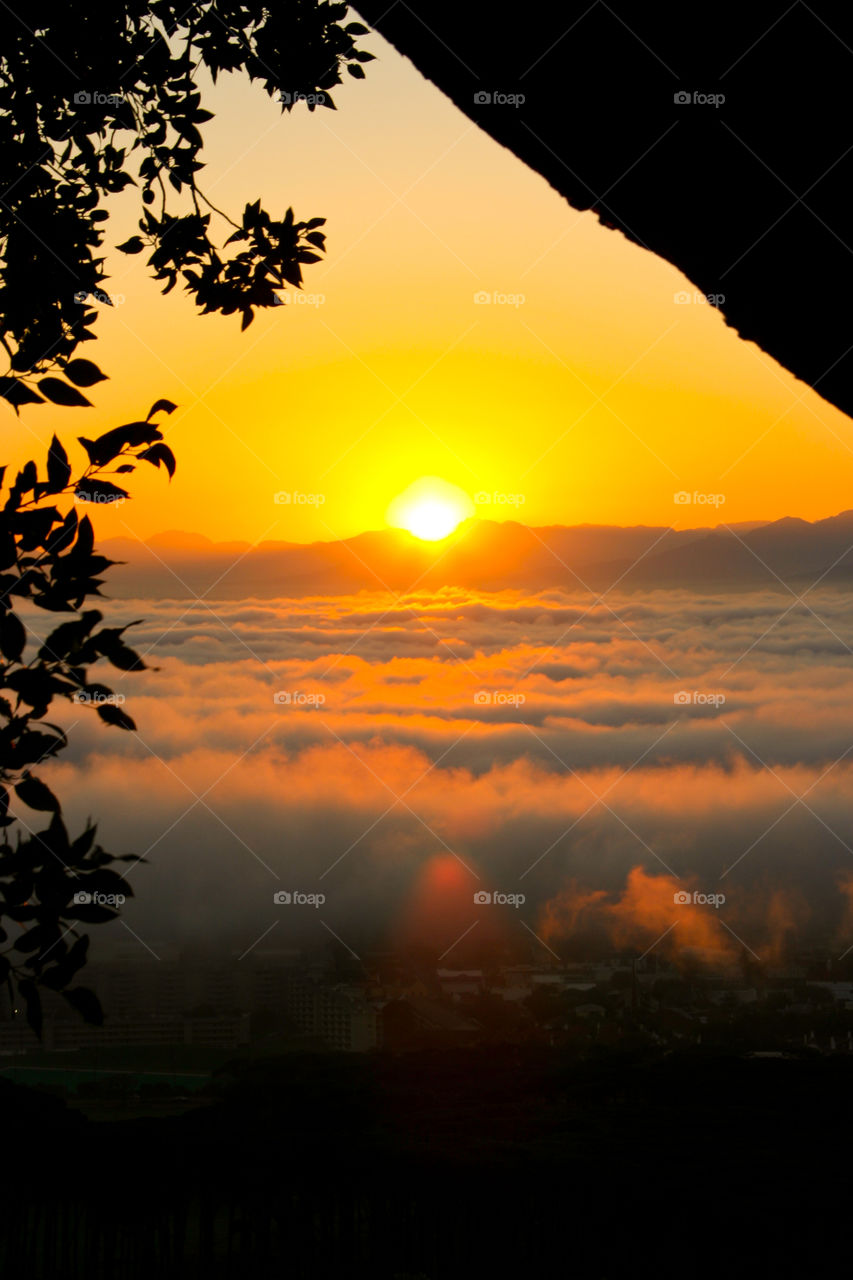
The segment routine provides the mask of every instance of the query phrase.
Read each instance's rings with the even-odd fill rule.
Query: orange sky
[[[688,285],[676,270],[572,209],[539,177],[477,129],[376,35],[363,42],[379,55],[362,81],[336,91],[337,113],[299,107],[284,119],[261,91],[230,77],[210,92],[207,106],[220,113],[208,128],[206,192],[234,212],[259,195],[277,217],[292,203],[298,217],[327,216],[328,260],[306,270],[305,293],[314,299],[259,315],[243,336],[236,317],[199,317],[178,290],[163,299],[145,273],[144,260],[113,253],[113,294],[124,299],[99,322],[100,341],[83,350],[110,374],[89,411],[40,407],[3,411],[4,461],[20,463],[57,429],[66,439],[140,417],[154,399],[165,395],[181,405],[167,426],[180,468],[170,488],[161,473],[133,476],[134,503],[97,514],[101,536],[182,528],[220,539],[324,540],[382,526],[389,501],[420,475],[437,475],[467,491],[521,495],[517,508],[482,505],[480,515],[535,523],[703,524],[796,514],[812,520],[853,506],[853,433],[848,420],[752,345],[741,342],[711,306],[673,300]],[[117,197],[113,245],[136,230],[133,192]],[[676,490],[724,496],[718,506],[673,503]],[[479,293],[524,296],[521,303],[474,303]],[[280,491],[323,498],[277,505]]]

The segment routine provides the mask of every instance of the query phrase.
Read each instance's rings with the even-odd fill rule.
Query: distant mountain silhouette
[[[817,581],[849,584],[853,576],[853,510],[812,523],[796,518],[679,531],[664,527],[572,526],[529,527],[516,522],[468,521],[443,543],[425,543],[400,530],[370,531],[345,540],[307,544],[265,541],[252,548],[247,543],[214,543],[193,534],[161,534],[144,543],[121,538],[103,543],[105,553],[126,563],[112,574],[110,586],[117,595],[180,598],[195,594],[228,599],[298,597],[390,589],[396,593],[453,586],[485,590],[622,590],[681,589],[704,591],[791,587],[798,590]]]

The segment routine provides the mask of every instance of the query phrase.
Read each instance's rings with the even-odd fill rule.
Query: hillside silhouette
[[[715,298],[727,322],[841,409],[853,412],[853,345],[840,304],[853,286],[853,252],[848,192],[853,184],[853,151],[847,98],[853,43],[853,12],[821,0],[785,6],[760,0],[746,6],[729,1],[692,7],[688,18],[669,7],[573,1],[529,16],[443,0],[427,0],[418,6],[359,0],[360,13],[473,121],[542,176],[577,209],[594,211],[603,223],[676,266],[701,294]]]

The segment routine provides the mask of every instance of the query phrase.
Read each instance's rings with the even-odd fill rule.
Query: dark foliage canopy
[[[110,864],[122,860],[142,861],[130,855],[118,859],[95,843],[96,829],[90,824],[76,839],[69,838],[58,797],[34,771],[68,745],[65,730],[47,718],[55,698],[71,701],[80,715],[94,713],[108,725],[132,732],[136,724],[123,708],[124,697],[90,674],[92,666],[103,660],[124,673],[145,669],[145,662],[124,640],[128,627],[104,627],[100,610],[82,608],[90,595],[99,595],[103,573],[114,562],[95,552],[93,525],[79,507],[127,500],[130,492],[108,477],[133,472],[140,460],[174,473],[175,459],[154,419],[176,406],[162,399],[153,405],[145,420],[114,427],[95,440],[79,439],[88,460],[76,477],[64,446],[54,434],[43,471],[30,460],[9,484],[0,467],[0,493],[8,494],[0,512],[0,867],[0,981],[7,982],[13,1010],[19,995],[26,1004],[29,1021],[38,1034],[41,1026],[40,985],[57,990],[90,1021],[100,1022],[102,1015],[96,996],[86,988],[69,986],[86,959],[89,940],[78,925],[116,920],[119,907],[134,891]],[[34,609],[77,616],[61,621],[40,642],[34,631]],[[28,811],[51,814],[47,829],[33,831],[24,815]],[[70,497],[74,500],[64,513],[59,504]],[[8,835],[14,824],[16,844]]]
[[[215,0],[184,6],[164,0],[86,0],[78,5],[31,0],[24,11],[0,5],[0,339],[9,363],[0,376],[0,395],[17,415],[23,406],[89,407],[86,391],[106,378],[96,363],[77,354],[81,343],[93,341],[100,306],[112,306],[105,267],[112,196],[132,187],[139,193],[138,233],[114,247],[129,255],[145,253],[152,276],[167,294],[180,280],[202,313],[240,314],[244,330],[257,309],[279,305],[281,289],[302,287],[302,269],[325,251],[324,218],[297,221],[291,208],[277,220],[255,199],[236,220],[213,205],[199,186],[203,127],[213,116],[203,108],[200,84],[225,72],[244,73],[287,111],[335,107],[331,92],[346,73],[360,80],[372,55],[355,47],[366,27],[346,20],[348,5],[324,0],[284,0],[276,6]],[[88,461],[75,473],[62,442],[54,434],[43,470],[29,460],[10,484],[0,472],[0,614],[0,983],[7,984],[11,1008],[22,1002],[34,1031],[42,1029],[41,990],[54,989],[91,1022],[103,1020],[95,993],[73,984],[86,959],[89,939],[78,926],[113,921],[132,888],[111,864],[123,860],[101,849],[92,823],[73,839],[65,828],[60,801],[36,770],[68,745],[64,729],[47,718],[54,699],[71,700],[80,714],[96,714],[107,726],[135,730],[122,698],[90,672],[101,660],[126,673],[144,669],[144,660],[125,642],[126,627],[104,626],[101,611],[85,607],[113,562],[95,552],[93,525],[79,504],[117,503],[131,496],[122,481],[142,461],[174,475],[175,459],[154,419],[176,407],[161,398],[145,417],[92,438],[78,437]],[[72,615],[42,638],[35,634],[35,610]],[[51,815],[47,828],[33,831],[29,812]]]
[[[297,221],[292,209],[276,219],[256,199],[235,220],[214,207],[199,187],[203,127],[213,116],[203,108],[199,81],[226,72],[244,72],[288,113],[295,109],[335,108],[331,93],[345,71],[359,79],[371,54],[355,47],[366,27],[346,21],[347,5],[319,0],[286,0],[274,5],[213,0],[188,6],[163,0],[89,0],[76,5],[32,0],[23,15],[0,7],[0,337],[10,362],[7,376],[0,381],[0,394],[16,408],[24,404],[82,405],[80,363],[73,358],[79,344],[92,340],[100,305],[111,306],[103,255],[110,217],[108,197],[133,185],[141,200],[138,232],[116,247],[128,254],[148,253],[148,268],[167,294],[180,280],[203,313],[241,314],[243,329],[251,322],[255,310],[280,304],[279,290],[302,285],[302,268],[324,252],[323,217]],[[213,230],[223,222],[224,244]]]

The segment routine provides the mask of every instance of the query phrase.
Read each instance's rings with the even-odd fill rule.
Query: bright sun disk
[[[437,541],[446,537],[455,530],[462,521],[474,514],[474,508],[470,498],[464,490],[435,476],[426,476],[414,482],[393,500],[388,509],[386,518],[389,525],[404,529],[422,540]]]

